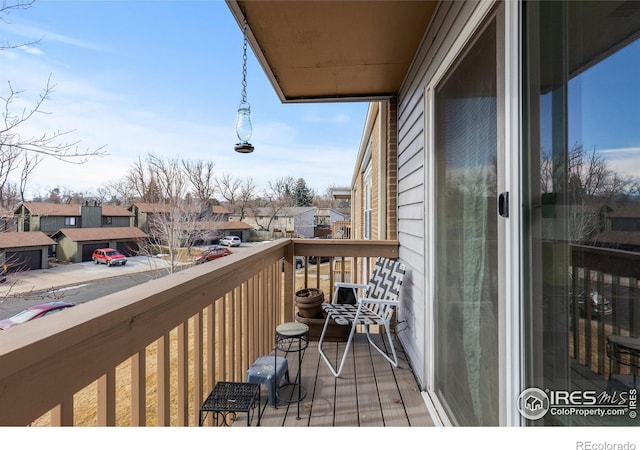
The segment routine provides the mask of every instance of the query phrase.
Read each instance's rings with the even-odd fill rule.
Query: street
[[[31,306],[52,301],[66,301],[78,304],[84,303],[107,295],[112,293],[121,291],[131,287],[151,280],[159,274],[157,271],[148,271],[117,276],[109,278],[90,281],[71,286],[62,287],[45,291],[36,292],[32,294],[21,294],[14,296],[10,296],[0,299],[0,319],[7,318]]]
[[[0,288],[5,290],[0,297],[0,319],[8,318],[28,307],[47,302],[61,300],[81,304],[169,274],[161,259],[139,256],[130,258],[126,266],[108,267],[104,265],[97,265],[92,262],[87,262],[58,266],[50,269],[27,272],[15,275],[13,280],[9,280],[12,286],[5,284]],[[239,247],[235,247],[230,250],[235,253],[259,244],[255,243],[244,243]],[[177,270],[188,269],[192,265],[188,264],[183,266],[179,266]],[[32,281],[36,279],[41,279],[36,284]],[[123,275],[113,275],[119,272]]]

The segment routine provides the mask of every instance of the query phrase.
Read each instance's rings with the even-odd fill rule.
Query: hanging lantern
[[[241,101],[237,112],[236,129],[237,138],[241,141],[234,146],[235,151],[242,153],[249,153],[253,152],[254,148],[249,142],[252,134],[252,127],[250,114],[251,112],[249,103],[247,101],[246,85],[247,63],[247,26],[248,24],[245,15],[244,24],[244,28],[243,32],[244,36],[243,51],[243,64],[242,87]]]

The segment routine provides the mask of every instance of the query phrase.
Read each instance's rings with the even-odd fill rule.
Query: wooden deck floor
[[[411,426],[416,427],[434,426],[406,357],[399,349],[399,367],[395,368],[367,344],[366,336],[359,334],[351,349],[348,361],[343,372],[338,379],[333,376],[317,351],[317,341],[311,341],[304,355],[302,366],[302,384],[307,391],[306,396],[301,402],[288,404],[281,401],[276,409],[268,406],[266,388],[262,388],[262,402],[263,412],[260,426],[277,427],[359,427]],[[345,344],[328,342],[323,345],[327,354],[342,352]],[[288,357],[291,379],[297,375],[297,353],[290,353]],[[238,416],[236,426],[246,426],[246,418]],[[298,420],[298,405],[300,415]]]

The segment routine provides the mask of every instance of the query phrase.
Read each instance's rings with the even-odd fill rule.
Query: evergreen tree
[[[315,195],[314,191],[308,187],[304,179],[302,178],[298,178],[295,184],[293,196],[295,204],[295,206],[312,206],[313,199]]]

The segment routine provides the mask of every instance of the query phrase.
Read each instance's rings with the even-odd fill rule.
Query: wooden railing
[[[570,302],[572,306],[570,319],[572,331],[571,339],[571,356],[581,364],[590,368],[594,373],[609,378],[609,359],[607,353],[607,336],[614,335],[640,337],[640,253],[579,245],[571,245],[572,270]],[[589,299],[591,290],[609,302],[609,311],[606,315],[603,309],[594,310]]]
[[[68,311],[3,331],[0,341],[0,425],[137,425],[197,425],[201,401],[219,380],[242,381],[247,368],[256,357],[271,352],[276,325],[294,318],[293,295],[296,287],[295,256],[329,255],[354,261],[351,271],[355,279],[364,261],[375,256],[398,257],[397,241],[300,240],[283,239],[249,249],[209,264],[194,267],[81,305]],[[304,284],[313,279],[311,267],[305,267]]]

